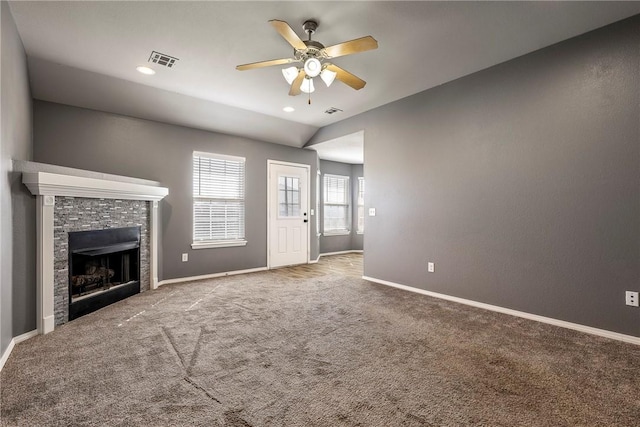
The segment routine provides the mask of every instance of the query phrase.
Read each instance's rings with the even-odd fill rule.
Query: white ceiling
[[[364,131],[361,131],[350,134],[309,146],[306,148],[316,150],[320,159],[352,164],[364,164]]]
[[[640,13],[640,2],[391,2],[215,1],[203,2],[107,1],[101,2],[13,1],[10,7],[27,53],[32,90],[34,98],[254,138],[259,140],[301,147],[321,127],[635,14]],[[371,34],[379,43],[379,49],[333,60],[337,64],[367,81],[366,87],[358,92],[337,81],[328,89],[319,81],[308,105],[306,96],[290,97],[279,66],[241,72],[234,69],[238,64],[292,56],[292,49],[266,21],[273,19],[285,20],[303,37],[301,23],[311,17],[321,24],[314,38],[327,46]],[[146,64],[152,49],[180,58],[173,70],[152,65],[157,71],[156,76],[145,76],[135,71],[136,66]],[[323,113],[330,106],[344,111],[330,115]],[[283,106],[294,106],[294,113],[282,112]]]

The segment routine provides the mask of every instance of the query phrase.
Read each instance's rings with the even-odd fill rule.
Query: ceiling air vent
[[[156,64],[170,68],[172,68],[179,59],[166,54],[155,51],[152,51],[150,56],[148,62],[156,63]]]
[[[337,112],[341,112],[344,111],[335,107],[331,107],[324,112],[327,114],[333,114]]]

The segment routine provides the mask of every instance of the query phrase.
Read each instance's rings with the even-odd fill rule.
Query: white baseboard
[[[311,260],[310,259],[309,264],[313,264],[318,263],[321,255],[319,255],[315,260]]]
[[[25,333],[13,338],[12,339],[4,353],[0,359],[0,371],[2,370],[10,355],[15,345],[39,334],[37,330],[34,330],[29,332]]]
[[[0,359],[0,371],[1,371],[9,357],[15,345],[15,341],[13,338],[9,343],[9,345]]]
[[[466,299],[416,288],[384,280],[374,278],[366,276],[362,276],[363,279],[373,282],[437,298],[488,310],[536,321],[582,332],[632,344],[640,345],[640,337],[632,336],[579,324],[529,313]]]
[[[16,344],[20,343],[38,335],[38,331],[36,330],[32,330],[32,331],[25,333],[13,338]]]
[[[240,270],[203,275],[172,279],[169,279],[158,282],[158,287],[163,285],[175,283],[180,283],[192,281],[202,280],[221,277],[243,274],[258,272],[267,270],[267,267],[260,267],[258,268]]]
[[[319,256],[319,257],[328,256],[345,254],[354,253],[363,253],[363,250],[345,250],[347,251],[342,251],[326,253],[321,253]]]

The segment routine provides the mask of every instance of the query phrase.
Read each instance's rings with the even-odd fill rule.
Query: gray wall
[[[378,216],[366,218],[365,275],[375,278],[640,337],[639,309],[624,305],[625,290],[640,290],[640,197],[640,15],[612,25],[510,61],[321,129],[309,143],[313,144],[364,129],[367,190],[366,207],[376,207]],[[427,261],[435,262],[435,273],[427,273]]]
[[[352,205],[352,222],[351,245],[351,250],[363,250],[364,234],[358,234],[357,231],[357,207],[358,185],[358,177],[364,177],[364,167],[361,165],[351,165],[351,183]],[[365,198],[366,196],[366,190],[365,192]]]
[[[187,277],[267,266],[267,220],[266,216],[267,196],[267,160],[272,159],[311,165],[311,189],[315,188],[318,155],[312,151],[221,134],[41,101],[34,101],[34,161],[158,181],[169,188],[169,195],[160,204],[162,222],[160,280]],[[192,250],[192,151],[202,151],[246,157],[246,247],[201,249]],[[318,257],[318,244],[315,238],[315,221],[311,221],[311,259]],[[189,262],[181,262],[181,253],[189,253]],[[315,203],[315,192],[311,191],[313,207]]]
[[[363,166],[325,160],[320,160],[320,169],[322,176],[322,183],[320,189],[320,225],[321,231],[323,230],[324,210],[322,205],[324,198],[323,180],[325,174],[348,176],[350,179],[350,192],[352,212],[351,215],[351,233],[347,235],[326,235],[322,234],[320,237],[320,253],[323,254],[329,253],[363,249],[363,235],[356,234],[357,220],[357,195],[358,185],[357,178],[363,174]]]
[[[31,158],[32,127],[31,98],[27,73],[26,56],[7,3],[0,2],[1,26],[1,86],[0,189],[0,354],[4,353],[13,337],[36,328],[35,316],[25,316],[26,312],[35,313],[35,284],[34,261],[35,257],[34,220],[35,205],[25,188],[20,187],[19,174],[12,172],[12,159],[27,160]]]

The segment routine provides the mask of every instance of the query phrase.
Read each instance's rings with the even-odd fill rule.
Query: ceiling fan
[[[271,66],[298,63],[303,66],[292,66],[282,70],[284,77],[290,85],[289,96],[295,96],[303,92],[311,94],[314,90],[313,78],[319,75],[328,87],[336,78],[354,89],[358,90],[364,87],[366,82],[358,77],[328,61],[334,58],[376,49],[378,45],[377,41],[371,36],[367,36],[326,47],[319,42],[311,39],[318,27],[317,21],[311,20],[304,21],[303,29],[308,36],[308,40],[302,41],[286,21],[270,20],[269,22],[275,29],[294,49],[294,54],[292,58],[278,59],[239,65],[235,68],[241,71]]]

